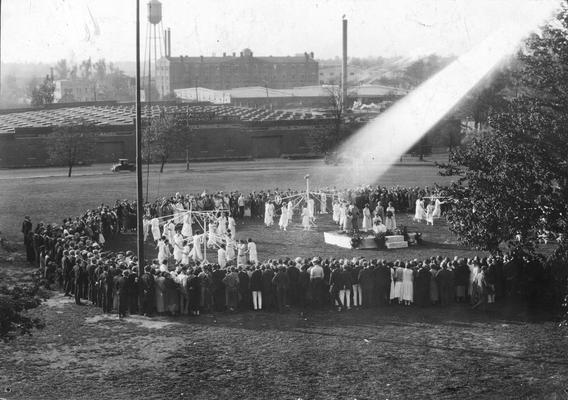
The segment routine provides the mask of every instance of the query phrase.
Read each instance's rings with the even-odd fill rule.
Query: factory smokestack
[[[167,57],[171,57],[171,32],[170,28],[167,28],[164,32],[164,42],[165,56]]]
[[[343,48],[342,59],[341,89],[341,101],[342,107],[345,108],[347,104],[347,81],[348,77],[347,64],[347,30],[348,22],[344,14],[342,21],[342,44]]]

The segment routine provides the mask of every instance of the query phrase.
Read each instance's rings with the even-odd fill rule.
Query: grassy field
[[[294,309],[286,313],[221,313],[181,318],[131,316],[123,320],[102,314],[100,308],[76,305],[58,293],[30,314],[44,319],[45,329],[0,346],[0,399],[162,399],[166,398],[205,399],[568,399],[568,334],[553,322],[542,319],[543,315],[508,304],[498,304],[484,312],[461,305],[428,308],[393,306],[368,310],[300,312]],[[58,171],[15,171],[11,179],[8,171],[0,171],[0,227],[9,238],[20,241],[19,229],[23,215],[29,214],[33,221],[53,222],[118,198],[134,198],[134,174],[103,174],[94,169],[79,170],[77,177],[46,176]],[[151,196],[179,191],[254,190],[282,187],[302,188],[304,173],[312,175],[314,186],[329,186],[334,170],[316,163],[276,161],[272,163],[235,163],[194,165],[190,173],[183,172],[183,166],[171,166],[162,176],[152,171]],[[295,224],[288,233],[264,228],[260,222],[248,221],[237,226],[237,236],[256,238],[261,258],[306,256],[343,257],[417,258],[433,255],[474,255],[473,251],[459,247],[443,223],[430,227],[414,224],[409,215],[397,215],[398,222],[424,233],[425,245],[408,249],[387,251],[341,249],[323,244],[323,231],[334,229],[329,215],[318,218],[317,232],[302,232]],[[430,185],[445,182],[431,166],[394,166],[379,181],[385,185]],[[0,257],[0,279],[18,278],[31,271],[16,253],[14,263],[7,255]],[[121,235],[114,248],[134,248],[135,235]],[[339,187],[357,184],[336,176]]]

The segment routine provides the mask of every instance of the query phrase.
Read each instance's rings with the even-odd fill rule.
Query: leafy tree
[[[50,164],[59,165],[64,165],[68,167],[68,177],[71,177],[73,167],[82,163],[88,163],[92,159],[95,146],[93,136],[96,132],[96,126],[83,120],[78,120],[58,127],[50,134],[48,141],[48,151]]]
[[[453,200],[447,216],[451,230],[457,234],[461,242],[486,250],[497,251],[504,241],[529,251],[533,251],[537,235],[543,232],[551,232],[562,235],[565,241],[568,233],[568,144],[568,49],[567,31],[568,21],[567,11],[563,10],[558,17],[560,24],[546,26],[540,34],[531,36],[517,58],[519,64],[507,86],[515,89],[516,96],[511,99],[505,99],[502,108],[488,110],[487,129],[481,131],[466,144],[451,154],[450,163],[443,166],[442,174],[460,174],[459,180],[448,188],[446,194]]]
[[[70,71],[66,59],[62,59],[57,62],[57,63],[55,67],[56,75],[58,79],[67,79],[69,75]]]
[[[47,75],[41,84],[34,85],[34,81],[30,84],[31,88],[31,105],[35,107],[39,107],[48,104],[52,104],[54,99],[54,94],[55,88],[54,84],[49,75]]]
[[[341,86],[328,86],[328,113],[330,117],[330,128],[324,131],[318,130],[314,130],[311,135],[312,142],[314,147],[314,151],[319,152],[326,152],[338,146],[346,137],[348,132],[345,126],[345,116],[346,108],[343,102],[341,91]]]

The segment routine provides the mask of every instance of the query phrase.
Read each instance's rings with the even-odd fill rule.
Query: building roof
[[[304,56],[270,56],[254,57],[256,56],[249,57],[237,55],[236,56],[228,55],[223,56],[217,56],[213,57],[209,56],[189,56],[167,57],[170,62],[179,63],[201,63],[217,64],[223,62],[233,62],[237,60],[254,59],[252,60],[270,63],[303,63],[307,61],[317,62],[309,56],[307,58]]]
[[[80,119],[98,126],[133,126],[135,115],[135,106],[132,102],[127,104],[96,105],[69,107],[64,107],[53,109],[29,110],[13,112],[6,112],[0,115],[0,134],[13,134],[17,128],[48,128],[72,123]],[[321,113],[313,112],[308,112],[273,110],[225,105],[202,105],[180,104],[178,105],[145,105],[142,111],[142,118],[158,117],[161,112],[171,113],[175,112],[190,113],[196,116],[214,114],[214,120],[226,121],[233,120],[248,122],[253,121],[302,121],[320,119],[326,119]]]

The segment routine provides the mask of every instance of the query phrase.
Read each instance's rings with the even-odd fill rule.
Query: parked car
[[[132,172],[136,170],[136,168],[135,164],[130,163],[128,159],[119,159],[117,163],[113,164],[112,168],[111,166],[111,171],[113,172],[128,171]]]

